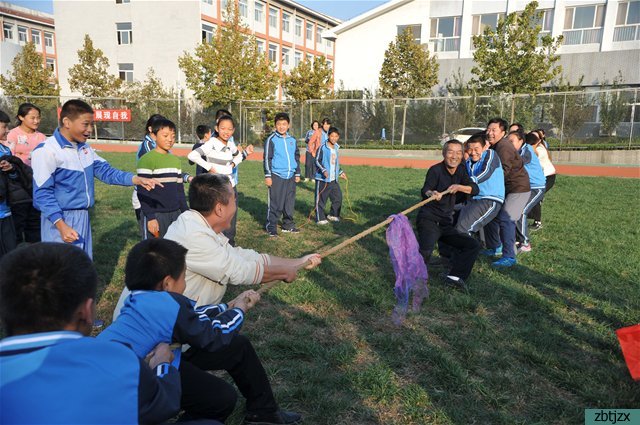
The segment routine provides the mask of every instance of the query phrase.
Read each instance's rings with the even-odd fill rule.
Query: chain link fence
[[[527,129],[543,128],[554,146],[567,147],[588,144],[604,144],[617,147],[636,147],[640,145],[640,97],[637,88],[554,93],[536,95],[506,95],[459,97],[452,96],[417,99],[343,99],[311,100],[303,102],[239,100],[227,106],[237,120],[235,138],[243,143],[259,146],[273,129],[273,118],[277,112],[288,112],[291,118],[290,132],[301,140],[310,128],[311,121],[328,117],[341,131],[341,145],[352,147],[401,147],[439,146],[443,140],[463,133],[465,128],[483,128],[492,117],[503,117],[509,121],[513,108],[514,122],[520,122]],[[204,108],[194,99],[148,99],[137,102],[121,98],[91,98],[85,100],[97,109],[128,109],[131,114],[131,122],[109,122],[99,121],[95,123],[94,138],[103,140],[136,141],[143,137],[147,118],[156,112],[176,122],[178,142],[196,143],[196,127],[201,124],[213,125],[216,107]],[[42,109],[40,131],[50,135],[57,126],[57,110],[69,97],[0,97],[0,109],[14,117],[20,103],[33,102]]]

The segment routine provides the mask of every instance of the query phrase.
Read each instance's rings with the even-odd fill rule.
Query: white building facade
[[[528,2],[515,0],[497,0],[493,1],[471,0],[446,1],[438,0],[393,0],[339,25],[333,31],[337,40],[335,78],[337,83],[342,82],[347,90],[377,89],[379,72],[384,59],[384,53],[397,34],[409,26],[416,40],[437,55],[439,66],[439,85],[446,85],[460,69],[465,82],[470,80],[473,63],[472,35],[481,34],[486,26],[495,28],[499,19],[509,13],[523,10]],[[543,12],[541,30],[554,36],[564,35],[563,43],[558,52],[564,75],[575,84],[584,75],[583,86],[596,86],[605,80],[611,81],[621,71],[625,84],[640,85],[640,1],[596,0],[540,0],[538,9]]]
[[[179,0],[175,1],[113,0],[73,1],[54,0],[54,14],[59,45],[64,47],[60,52],[58,58],[60,64],[59,79],[63,95],[77,95],[70,91],[68,83],[68,69],[77,62],[77,50],[81,49],[85,34],[89,34],[96,48],[102,49],[110,62],[110,72],[127,81],[142,81],[151,67],[167,87],[186,88],[185,77],[178,65],[178,58],[186,52],[193,52],[198,43],[212,40],[217,27],[223,24],[223,14],[228,0]],[[242,20],[256,37],[259,48],[281,73],[291,71],[302,59],[325,56],[332,67],[335,66],[334,41],[322,39],[322,33],[338,25],[340,21],[307,8],[292,1],[282,0],[237,0]],[[284,94],[280,88],[275,94],[277,99],[282,99]]]

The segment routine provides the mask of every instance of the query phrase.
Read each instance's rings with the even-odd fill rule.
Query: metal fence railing
[[[328,117],[341,131],[341,144],[348,146],[374,144],[403,145],[436,145],[462,128],[484,127],[489,119],[499,116],[509,120],[513,107],[515,120],[523,124],[526,129],[542,128],[561,145],[571,145],[577,143],[609,143],[621,146],[640,145],[640,98],[637,87],[625,89],[582,91],[528,95],[503,95],[456,97],[452,96],[415,99],[326,99],[301,102],[240,100],[227,106],[236,118],[236,138],[243,143],[252,143],[259,146],[273,129],[273,117],[278,112],[288,112],[291,118],[290,131],[296,137],[303,138],[313,121]],[[178,142],[191,143],[196,141],[196,127],[200,124],[212,125],[217,107],[204,108],[194,99],[151,99],[135,102],[120,98],[91,98],[85,100],[97,109],[128,109],[131,114],[131,122],[96,122],[94,136],[98,139],[125,140],[139,140],[143,137],[145,122],[151,114],[160,113],[176,123]],[[50,135],[57,125],[57,110],[69,97],[0,97],[0,109],[14,117],[20,103],[29,101],[42,109],[40,131]]]

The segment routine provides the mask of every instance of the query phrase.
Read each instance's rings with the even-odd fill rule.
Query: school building
[[[54,21],[54,17],[50,14],[18,6],[4,2],[0,2],[0,23],[2,30],[0,41],[0,73],[5,75],[12,70],[12,62],[16,55],[20,53],[24,45],[28,42],[33,42],[37,51],[43,55],[43,65],[51,68],[57,78],[57,69],[56,39]]]
[[[473,51],[472,36],[481,34],[486,27],[495,28],[499,19],[509,13],[523,10],[529,1],[509,0],[451,0],[393,0],[337,26],[333,31],[336,42],[336,56],[335,79],[337,85],[341,80],[346,89],[358,90],[366,88],[373,89],[378,88],[378,77],[384,58],[384,52],[400,31],[410,28],[416,41],[437,55],[439,66],[439,85],[446,85],[460,69],[465,82],[470,80],[473,63]],[[539,9],[542,13],[541,27],[543,32],[554,36],[564,35],[564,40],[558,52],[565,76],[574,84],[584,75],[583,86],[588,87],[598,86],[604,79],[612,80],[620,70],[627,85],[640,86],[640,1],[596,0],[539,0]]]
[[[59,44],[66,47],[59,54],[61,91],[63,95],[75,94],[70,91],[68,84],[68,70],[77,60],[77,50],[81,49],[85,34],[89,34],[97,48],[101,48],[110,61],[110,72],[127,81],[143,81],[149,68],[153,69],[167,87],[186,88],[185,77],[178,65],[178,58],[186,51],[192,53],[199,42],[212,41],[216,27],[223,25],[223,13],[229,0],[188,0],[155,2],[131,0],[72,1],[54,0],[54,13]],[[242,20],[256,37],[259,48],[281,73],[292,70],[303,59],[325,56],[333,68],[335,65],[335,43],[322,38],[322,33],[338,25],[340,21],[289,0],[236,0],[238,5]],[[274,94],[278,100],[286,97],[280,86]]]

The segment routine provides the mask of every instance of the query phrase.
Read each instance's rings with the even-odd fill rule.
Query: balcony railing
[[[596,28],[594,29],[588,29],[566,30],[562,32],[564,37],[563,42],[564,45],[574,45],[587,44],[600,43],[602,39],[602,28]]]
[[[460,37],[442,37],[440,38],[434,38],[430,39],[430,42],[433,43],[434,48],[434,52],[459,51]]]
[[[618,26],[614,28],[614,32],[613,41],[616,42],[640,40],[640,24],[636,24],[632,25]]]

